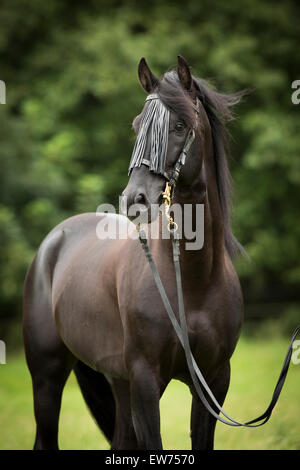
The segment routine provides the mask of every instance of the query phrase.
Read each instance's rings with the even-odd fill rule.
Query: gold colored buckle
[[[172,188],[169,182],[167,182],[165,188],[164,192],[162,192],[162,194],[164,201],[165,214],[166,218],[168,221],[168,225],[167,227],[169,231],[177,231],[178,227],[177,223],[174,221],[173,217],[169,214],[171,203],[171,192]]]

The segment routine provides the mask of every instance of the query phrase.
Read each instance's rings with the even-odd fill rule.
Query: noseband
[[[153,110],[152,115],[147,115],[145,120],[143,117],[140,131],[133,152],[129,167],[129,175],[133,168],[143,165],[147,166],[151,172],[162,175],[164,177],[171,187],[171,192],[173,195],[180,173],[181,169],[190,153],[191,147],[194,141],[196,124],[189,129],[183,148],[177,161],[172,171],[169,173],[165,171],[165,165],[158,165],[158,161],[162,159],[165,164],[167,149],[169,126],[169,117],[170,111],[165,108],[157,94],[154,93],[147,96],[146,101],[153,102],[154,100],[156,105],[152,106]],[[161,120],[162,114],[163,112],[164,114],[167,125],[163,127],[161,122],[161,130],[154,135],[154,139],[164,141],[159,146],[159,142],[155,142],[151,149],[154,147],[154,153],[157,153],[158,147],[161,147],[163,155],[156,156],[150,153],[150,159],[145,158],[144,154],[146,150],[145,139],[138,142],[142,132],[145,136],[146,135],[151,125],[153,126],[153,119]],[[192,106],[198,116],[199,112],[199,103],[197,97],[196,104]],[[139,148],[140,142],[144,144],[142,149]],[[153,161],[156,157],[156,162],[154,165]]]

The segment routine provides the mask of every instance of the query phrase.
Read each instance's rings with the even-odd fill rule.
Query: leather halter
[[[277,402],[285,381],[292,355],[293,343],[297,335],[300,331],[300,325],[294,330],[284,362],[269,405],[265,412],[255,419],[245,422],[241,422],[230,417],[222,408],[206,381],[197,364],[192,352],[189,341],[187,321],[186,318],[181,277],[180,260],[180,251],[179,240],[176,226],[173,220],[166,214],[169,224],[169,229],[171,234],[173,257],[175,271],[179,317],[180,321],[179,324],[176,315],[170,303],[148,244],[146,234],[140,225],[137,226],[140,242],[143,249],[152,272],[155,283],[171,323],[184,350],[187,365],[194,387],[199,398],[206,410],[216,419],[227,425],[235,427],[257,427],[266,423],[270,418],[273,410]],[[173,171],[171,178],[167,175],[165,176],[167,180],[166,189],[169,184],[173,193],[182,165],[184,165],[195,136],[194,128],[191,128],[188,135],[183,149]],[[171,204],[171,195],[165,191],[164,195],[168,198],[167,205]],[[147,99],[157,99],[157,95],[149,95]],[[150,166],[150,162],[145,159],[141,163]],[[207,401],[207,394],[211,402]]]
[[[173,194],[182,167],[185,163],[188,156],[189,156],[190,150],[195,138],[195,129],[196,125],[194,125],[189,131],[184,144],[183,148],[171,174],[168,173],[164,170],[160,173],[169,183],[172,188],[172,192]],[[156,92],[148,95],[145,101],[160,100],[159,96]],[[150,167],[150,159],[143,158],[140,164]],[[193,108],[198,116],[199,112],[199,103],[197,97],[196,101],[196,105],[193,105]]]

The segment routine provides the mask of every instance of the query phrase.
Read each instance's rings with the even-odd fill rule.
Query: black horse
[[[193,397],[191,415],[192,449],[212,449],[216,419],[208,413],[197,396],[187,368],[184,352],[167,316],[142,249],[136,237],[100,240],[96,233],[98,221],[115,216],[121,225],[130,228],[134,225],[125,217],[91,213],[71,217],[54,228],[43,241],[27,274],[24,295],[24,336],[26,355],[33,382],[34,406],[37,429],[34,449],[56,449],[58,445],[58,423],[62,392],[70,372],[74,369],[84,397],[94,417],[114,449],[161,449],[159,401],[170,380],[176,378],[187,384]],[[179,158],[191,129],[195,133],[189,156],[181,170],[172,201],[180,205],[190,204],[193,210],[199,203],[204,205],[204,247],[196,250],[187,250],[185,236],[181,240],[181,270],[189,339],[194,358],[218,401],[222,404],[228,389],[230,374],[230,360],[239,336],[243,314],[243,300],[239,281],[231,260],[240,246],[232,234],[230,218],[231,181],[227,163],[225,121],[232,118],[231,106],[239,102],[240,94],[231,95],[215,92],[201,80],[192,76],[185,60],[179,56],[177,70],[167,72],[161,80],[154,76],[143,58],[138,68],[140,81],[147,94],[153,94],[169,112],[168,135],[163,171],[150,171],[151,134],[147,134],[144,151],[144,162],[132,167],[128,184],[123,194],[128,206],[136,202],[144,204],[148,223],[156,216],[161,228],[165,222],[161,214],[153,216],[150,209],[153,204],[160,204],[166,180]],[[148,242],[174,311],[178,314],[176,286],[170,240],[159,237]],[[148,100],[142,112],[133,122],[134,130],[138,133],[150,105]]]

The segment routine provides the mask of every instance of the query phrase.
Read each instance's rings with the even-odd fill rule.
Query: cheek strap
[[[194,128],[191,128],[188,134],[182,151],[175,165],[172,176],[169,180],[172,187],[176,185],[182,167],[185,163],[186,162],[186,158],[189,156],[190,150],[195,138],[195,132]]]

